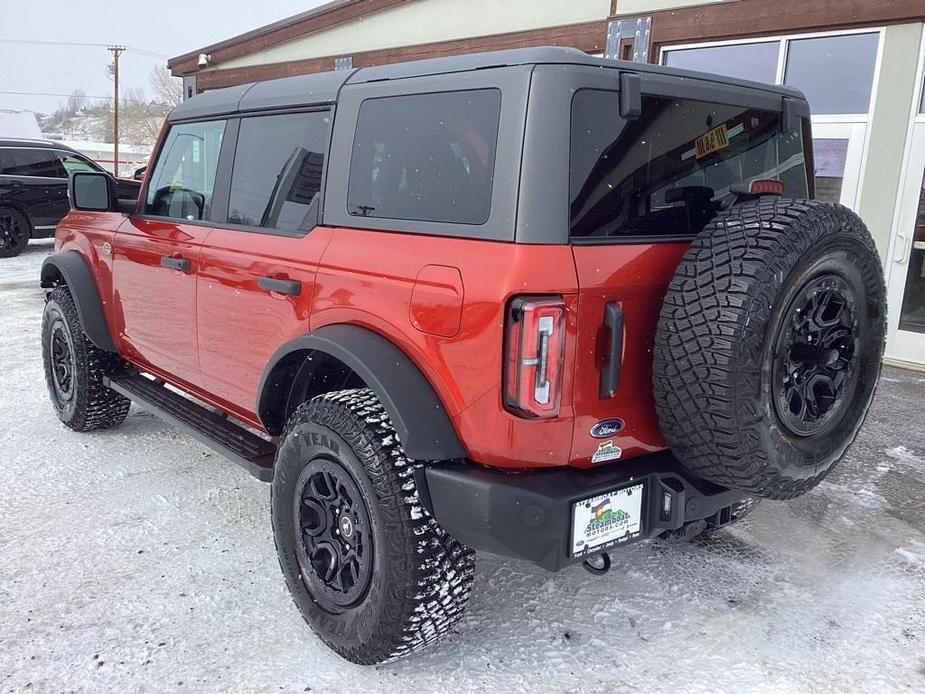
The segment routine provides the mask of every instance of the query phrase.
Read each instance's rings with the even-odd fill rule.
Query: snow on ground
[[[583,692],[632,690],[667,691],[923,691],[925,684],[925,381],[920,374],[887,368],[873,410],[851,454],[817,491],[790,503],[764,503],[741,525],[696,544],[643,543],[616,554],[614,571],[599,579],[576,567],[558,574],[489,556],[479,556],[472,606],[454,635],[423,654],[375,669],[352,666],[328,651],[301,621],[287,594],[277,565],[268,516],[269,488],[137,407],[121,429],[90,435],[73,434],[58,423],[47,400],[40,361],[39,333],[43,294],[37,283],[39,264],[52,247],[35,242],[21,258],[0,261],[0,681],[0,691],[61,692],[253,691],[318,692]]]

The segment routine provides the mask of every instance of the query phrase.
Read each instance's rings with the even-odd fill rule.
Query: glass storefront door
[[[919,122],[914,125],[910,154],[908,158],[897,228],[891,248],[888,295],[890,337],[887,346],[887,356],[899,360],[925,364],[925,122]]]
[[[815,199],[827,202],[840,203],[852,209],[856,209],[864,140],[867,126],[863,123],[819,123],[814,118],[813,131],[814,172],[816,182]]]

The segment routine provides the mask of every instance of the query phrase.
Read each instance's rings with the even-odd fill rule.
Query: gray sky
[[[4,92],[37,92],[66,95],[79,88],[91,96],[111,96],[113,85],[105,70],[112,57],[104,47],[93,47],[16,43],[9,40],[118,44],[130,47],[120,60],[120,82],[127,87],[147,87],[148,74],[155,65],[166,63],[166,59],[323,4],[321,0],[0,0],[0,108],[17,108],[53,112],[67,97],[14,94]]]

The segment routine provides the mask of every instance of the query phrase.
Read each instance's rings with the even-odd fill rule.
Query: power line
[[[111,44],[98,43],[38,40],[16,39],[0,38],[0,43],[27,44],[32,44],[58,46],[90,47],[99,48],[107,48]],[[127,46],[126,50],[151,57],[163,59],[169,58],[169,56],[151,51],[143,49]]]
[[[0,90],[0,94],[15,95],[41,96],[60,97],[69,97],[74,96],[81,98],[104,100],[112,100],[113,96],[96,96],[81,94],[48,93],[40,92],[8,91]]]

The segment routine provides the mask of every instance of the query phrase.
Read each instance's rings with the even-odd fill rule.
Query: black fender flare
[[[316,331],[289,341],[275,352],[264,369],[258,389],[257,413],[266,428],[268,423],[268,409],[273,389],[285,385],[273,377],[275,367],[290,354],[300,351],[322,352],[338,360],[354,371],[379,398],[388,414],[408,457],[414,460],[448,460],[465,458],[466,454],[444,405],[423,373],[401,349],[377,333],[355,325],[337,324],[323,327]]]
[[[52,255],[44,259],[41,270],[41,287],[51,288],[61,285],[67,285],[76,305],[83,330],[89,340],[100,349],[110,352],[118,352],[109,331],[100,297],[93,274],[88,263],[78,251],[66,251]]]

